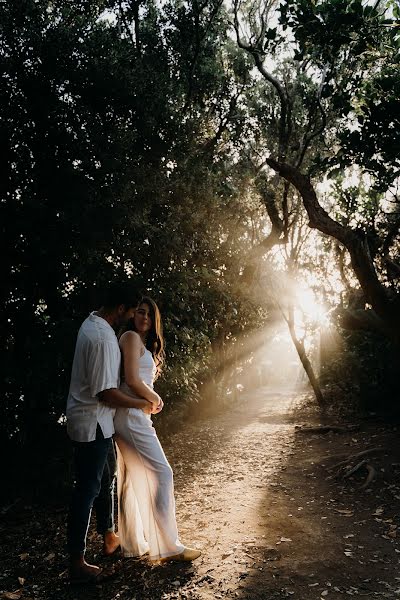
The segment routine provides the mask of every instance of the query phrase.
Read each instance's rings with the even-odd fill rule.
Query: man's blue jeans
[[[112,438],[105,439],[98,425],[95,442],[73,442],[74,450],[75,483],[70,506],[67,531],[67,540],[68,550],[71,556],[84,555],[86,547],[86,536],[89,525],[92,508],[96,509],[97,533],[103,534],[107,531],[112,531],[114,527],[114,488],[116,472],[116,457]]]

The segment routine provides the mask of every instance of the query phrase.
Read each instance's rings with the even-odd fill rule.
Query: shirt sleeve
[[[117,345],[106,341],[101,341],[90,347],[87,357],[87,374],[89,387],[91,396],[94,397],[104,390],[118,388],[120,380],[120,366],[121,358],[120,351]]]

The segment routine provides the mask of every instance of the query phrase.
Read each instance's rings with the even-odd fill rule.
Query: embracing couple
[[[70,389],[67,404],[67,429],[74,446],[75,483],[68,518],[67,539],[70,558],[70,578],[73,583],[99,582],[102,570],[97,566],[88,564],[85,559],[86,539],[92,508],[96,512],[97,530],[103,537],[103,554],[112,555],[120,546],[124,556],[135,557],[146,555],[151,561],[192,560],[200,556],[200,551],[185,547],[179,540],[176,521],[172,471],[152,425],[151,415],[162,411],[163,401],[153,389],[153,382],[160,373],[164,358],[164,348],[160,313],[156,304],[151,298],[145,297],[136,306],[131,286],[115,284],[108,288],[102,307],[89,315],[79,330],[73,362]],[[115,532],[114,521],[114,486],[117,471],[119,537]],[[117,458],[115,454],[113,437],[116,443]]]

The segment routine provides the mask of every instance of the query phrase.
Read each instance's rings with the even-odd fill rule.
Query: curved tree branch
[[[309,219],[309,227],[317,229],[323,233],[334,238],[343,244],[349,252],[352,266],[368,303],[370,303],[377,315],[385,322],[387,333],[393,337],[399,339],[400,318],[397,304],[390,301],[386,290],[379,280],[371,257],[366,237],[364,233],[358,230],[354,230],[347,226],[342,225],[330,217],[326,210],[321,206],[309,178],[290,165],[278,162],[271,158],[265,159],[268,165],[296,188],[300,194]]]

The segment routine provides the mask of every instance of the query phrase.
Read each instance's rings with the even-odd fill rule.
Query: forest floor
[[[316,417],[301,411],[299,395],[288,392],[275,393],[263,388],[242,396],[240,407],[188,424],[181,431],[170,436],[160,435],[164,448],[174,470],[178,526],[183,543],[201,548],[202,556],[192,564],[150,565],[146,560],[124,559],[119,556],[103,559],[100,555],[100,540],[91,527],[88,539],[88,557],[114,574],[98,586],[74,587],[68,583],[65,549],[65,499],[45,504],[28,504],[22,497],[12,506],[3,507],[1,519],[1,551],[0,598],[11,600],[90,600],[96,598],[107,600],[237,599],[294,600],[335,600],[348,597],[400,599],[400,464],[399,425],[362,419],[354,430],[324,433],[300,430],[296,427],[305,423],[318,424]],[[342,460],[372,448],[378,449],[351,460],[348,468],[359,466],[352,476],[333,477],[342,467],[331,468]],[[372,466],[375,470],[373,481],[362,487]]]

